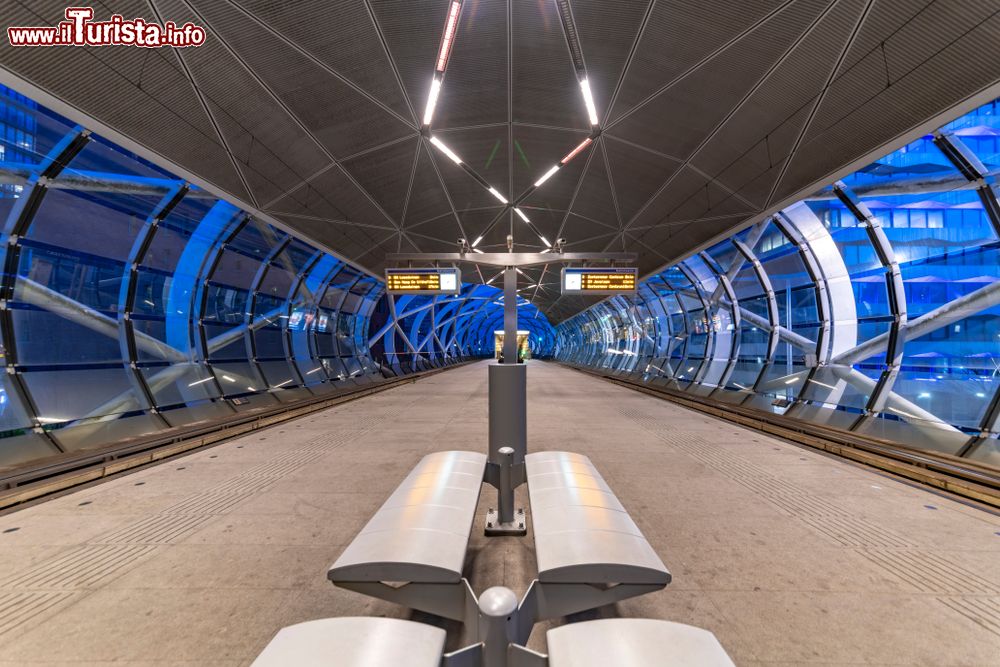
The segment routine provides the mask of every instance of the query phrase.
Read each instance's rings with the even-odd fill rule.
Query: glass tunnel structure
[[[465,285],[458,296],[387,298],[382,280],[108,142],[12,90],[0,87],[0,217],[3,221],[3,306],[0,317],[5,372],[0,383],[0,468],[11,469],[86,450],[102,450],[157,434],[376,383],[389,378],[493,353],[493,331],[503,325],[502,291],[488,285]],[[535,356],[552,353],[556,331],[533,305],[522,299],[520,318]]]
[[[238,664],[256,667],[733,667],[737,665],[1000,665],[1000,0],[161,0],[84,3],[0,0],[0,584],[0,664]]]
[[[647,278],[634,297],[612,297],[559,324],[556,358],[726,403],[747,406],[902,444],[1000,466],[1000,215],[995,178],[1000,166],[1000,103],[995,101],[959,118],[783,210]]]
[[[458,296],[388,298],[381,279],[175,176],[4,87],[0,96],[0,217],[4,218],[4,307],[0,313],[5,366],[0,404],[0,466],[11,467],[313,397],[490,354],[503,320],[503,293],[490,284],[466,284]],[[996,191],[1000,104],[994,101],[734,235],[645,279],[635,297],[612,297],[553,327],[530,300],[519,300],[519,326],[527,331],[532,354],[609,371],[711,398],[996,465],[1000,464],[1000,211]]]

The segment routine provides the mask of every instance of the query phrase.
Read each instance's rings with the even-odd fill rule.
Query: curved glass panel
[[[352,374],[355,382],[382,375],[367,346],[369,323],[383,288],[378,280],[203,191],[7,89],[0,86],[0,216],[4,221],[2,245],[10,271],[1,278],[8,306],[0,312],[5,372],[0,388],[0,468],[20,465],[74,451],[111,448],[143,438],[332,390]]]
[[[897,442],[903,445],[999,464],[1000,416],[1000,220],[995,173],[1000,157],[999,102],[993,102],[961,117],[767,219],[702,252],[647,278],[634,298],[610,298],[558,325],[555,357],[566,362],[627,372],[638,379]],[[639,348],[645,363],[630,367],[620,357],[644,318],[652,318],[657,330],[653,346]],[[649,309],[654,296],[661,310]]]

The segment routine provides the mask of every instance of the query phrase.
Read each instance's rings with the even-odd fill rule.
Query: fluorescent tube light
[[[524,212],[519,208],[514,208],[515,213],[526,223],[530,222],[530,221]]]
[[[461,6],[460,2],[456,1],[451,4],[438,56],[436,70],[439,72],[444,72],[446,68],[447,64],[454,41]]]
[[[547,248],[551,248],[551,243],[543,236],[539,235],[540,239]]]
[[[436,137],[431,137],[430,142],[456,164],[461,164],[462,160],[455,153]]]
[[[592,139],[588,137],[562,159],[560,164],[563,165],[567,164],[570,161],[588,146],[592,143]]]
[[[548,170],[545,174],[534,183],[535,187],[539,187],[558,171],[560,165],[555,165]]]
[[[483,240],[483,236],[480,236],[475,239],[471,245],[472,248],[474,248]]]
[[[490,186],[489,191],[491,194],[505,205],[509,203],[507,199],[494,188]]]
[[[432,80],[430,91],[423,119],[423,123],[426,127],[430,125],[438,98],[440,93],[441,85],[441,81],[435,77]]]
[[[583,79],[580,84],[589,118],[591,124],[595,126],[599,124],[595,103],[589,83],[589,79]]]

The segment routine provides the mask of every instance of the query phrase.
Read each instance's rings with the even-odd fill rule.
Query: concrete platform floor
[[[675,576],[665,590],[581,617],[617,616],[669,619],[711,629],[739,665],[1000,665],[1000,521],[998,517],[847,462],[788,444],[552,364],[529,363],[529,448],[568,449],[589,455]],[[485,450],[486,422],[486,365],[475,363],[0,517],[0,665],[192,664],[241,665],[248,664],[282,625],[337,615],[409,616],[404,609],[332,587],[324,577],[327,567],[423,454],[442,449]],[[535,570],[532,538],[488,538],[474,532],[469,562],[469,577],[477,592],[500,583],[523,593]],[[543,633],[536,627],[531,646],[544,649]],[[484,489],[483,509],[494,501],[492,491]]]

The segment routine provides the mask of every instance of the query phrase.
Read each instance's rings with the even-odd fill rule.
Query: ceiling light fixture
[[[547,248],[552,248],[551,244],[544,236],[540,235],[539,236],[539,237],[543,243]]]
[[[462,161],[455,153],[436,137],[431,137],[430,142],[448,157],[456,164],[461,165]]]
[[[483,236],[480,236],[475,239],[471,245],[472,248],[474,248],[483,240]]]
[[[588,137],[561,160],[560,164],[564,165],[568,163],[593,142],[592,138]]]
[[[459,1],[454,1],[451,5],[446,23],[437,61],[436,71],[440,72],[444,72],[447,66],[447,64],[454,41],[461,5]]]
[[[591,124],[595,126],[599,124],[596,108],[592,92],[590,86],[588,77],[580,80],[580,84],[589,118]]]
[[[539,187],[545,182],[553,175],[557,172],[560,167],[559,165],[555,165],[548,170],[545,174],[534,183],[534,187]],[[565,158],[562,164],[565,164]]]
[[[529,218],[526,215],[520,208],[515,207],[514,210],[517,215],[526,223],[530,222]]]
[[[483,251],[476,248],[472,248],[473,252],[480,254],[484,254],[484,252]]]
[[[505,205],[509,203],[507,199],[493,187],[490,187],[488,191],[496,198],[500,201]]]
[[[423,119],[423,123],[426,127],[430,125],[441,88],[441,81],[436,76],[432,80],[430,91]]]

